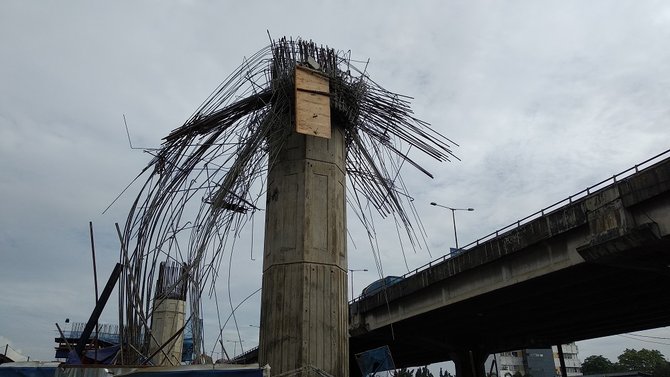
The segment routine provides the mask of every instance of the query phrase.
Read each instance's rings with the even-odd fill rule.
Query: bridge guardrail
[[[233,356],[228,362],[235,361],[245,360],[247,357],[255,352],[257,352],[259,347],[257,346],[256,346],[238,355]]]
[[[521,219],[482,237],[458,249],[456,253],[449,252],[443,256],[429,262],[401,276],[402,278],[406,278],[446,260],[458,254],[465,252],[482,243],[488,241],[508,232],[512,231],[529,222],[550,213],[555,210],[587,196],[596,191],[609,186],[620,180],[638,172],[643,169],[670,157],[670,148],[632,167],[590,186],[583,190]],[[360,296],[350,301],[352,302],[360,300]]]

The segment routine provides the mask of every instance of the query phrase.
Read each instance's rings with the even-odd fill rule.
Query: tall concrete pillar
[[[169,340],[183,327],[185,320],[185,301],[177,299],[165,299],[157,302],[154,308],[151,327],[152,336],[150,340],[150,353],[155,355],[152,359],[153,365],[168,366],[181,365],[183,342],[183,332],[173,339]]]
[[[343,130],[333,124],[330,139],[294,133],[281,145],[270,145],[271,149],[279,148],[277,161],[271,161],[268,176],[261,310],[259,357],[260,365],[269,364],[274,375],[304,368],[315,367],[337,377],[348,377],[347,274],[345,191],[345,150]],[[306,371],[297,375],[311,375]]]
[[[456,377],[486,377],[485,364],[488,354],[480,350],[462,350],[464,351],[455,352],[450,355],[453,362],[454,362],[455,366]]]
[[[162,262],[159,266],[159,276],[156,284],[156,288],[151,325],[151,334],[149,346],[150,354],[155,355],[151,361],[154,365],[167,366],[181,365],[184,334],[181,331],[185,323],[186,287],[183,277],[184,272],[183,266],[175,263]],[[176,333],[180,335],[173,338]]]

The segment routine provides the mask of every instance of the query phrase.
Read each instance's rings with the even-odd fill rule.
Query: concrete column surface
[[[150,353],[152,354],[164,344],[176,333],[184,326],[185,316],[185,301],[176,299],[164,299],[156,302],[158,302],[154,309],[151,326],[152,339],[150,341]],[[183,332],[173,340],[152,358],[153,365],[169,366],[180,365],[183,345]]]
[[[333,126],[330,139],[294,133],[281,145],[270,145],[271,157],[277,150],[279,158],[269,163],[261,307],[259,358],[260,365],[269,364],[274,375],[312,366],[335,376],[348,376],[347,276],[345,190],[345,148],[342,128]]]
[[[489,354],[478,350],[464,350],[450,354],[453,363],[454,361],[456,377],[486,377],[485,362]]]

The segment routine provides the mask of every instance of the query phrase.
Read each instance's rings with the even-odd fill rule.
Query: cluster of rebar
[[[158,278],[156,284],[156,289],[155,298],[158,300],[170,299],[181,300],[186,300],[187,286],[187,279],[181,278],[184,274],[183,265],[172,262],[161,262],[160,265]]]
[[[130,211],[122,234],[123,244],[121,262],[125,264],[120,301],[120,324],[124,330],[124,363],[142,363],[148,353],[150,318],[156,289],[164,290],[169,287],[163,284],[156,288],[156,270],[159,263],[165,261],[178,263],[180,274],[172,276],[170,287],[175,290],[188,284],[190,313],[188,317],[193,334],[196,358],[203,352],[202,309],[201,297],[207,286],[211,297],[225,251],[232,248],[243,227],[260,209],[258,202],[265,195],[266,172],[275,159],[267,145],[281,145],[293,130],[294,70],[296,65],[315,64],[330,81],[331,110],[340,123],[344,125],[347,151],[348,202],[365,227],[371,226],[366,209],[371,205],[383,216],[393,215],[413,242],[417,240],[412,219],[416,214],[399,172],[405,162],[431,176],[406,154],[411,147],[441,162],[452,158],[451,141],[431,129],[428,124],[413,117],[408,98],[385,90],[370,79],[364,71],[351,64],[349,55],[308,41],[282,38],[251,56],[223,82],[185,123],[165,137],[161,149],[153,153],[153,158],[140,174],[147,177]],[[162,298],[171,293],[161,291]]]

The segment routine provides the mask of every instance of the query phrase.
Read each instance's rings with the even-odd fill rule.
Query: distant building
[[[75,322],[69,325],[69,329],[64,329],[64,334],[65,338],[59,336],[54,339],[57,344],[55,348],[55,358],[60,359],[67,359],[69,352],[69,347],[75,347],[85,328],[86,323],[82,322]],[[99,333],[93,331],[90,336],[89,341],[84,348],[88,350],[95,348],[94,341],[97,337],[97,343],[99,347],[108,347],[119,344],[119,326],[115,324],[101,324],[97,326]],[[184,331],[184,334],[181,359],[182,362],[193,362],[193,339],[191,326],[187,326]]]
[[[492,373],[496,375],[491,377],[513,377],[517,371],[521,374],[525,374],[525,369],[523,366],[523,358],[522,356],[523,350],[519,350],[515,351],[511,351],[494,354],[495,366],[492,366],[493,370]]]
[[[557,347],[549,349],[528,349],[506,352],[495,354],[495,361],[497,365],[497,371],[498,377],[513,377],[516,375],[536,377],[561,377],[560,364]],[[581,376],[581,363],[578,357],[578,349],[575,343],[571,343],[562,346],[566,367],[567,377]],[[496,373],[495,369],[492,373]]]
[[[55,348],[55,358],[60,359],[68,359],[69,347],[76,347],[77,344],[87,324],[83,322],[75,322],[70,324],[70,329],[64,329],[64,338],[59,336],[54,339],[57,344]],[[99,347],[108,347],[119,343],[119,329],[118,325],[110,324],[99,324],[97,328],[99,332],[93,331],[90,336],[88,341],[84,348],[87,350],[90,349],[94,349],[96,340]]]
[[[578,356],[578,347],[574,342],[572,343],[562,345],[562,350],[563,350],[565,366],[566,366],[567,377],[582,376],[581,362]],[[559,356],[558,355],[558,350],[555,346],[552,348],[554,357],[554,361],[556,368],[556,376],[561,376]]]

